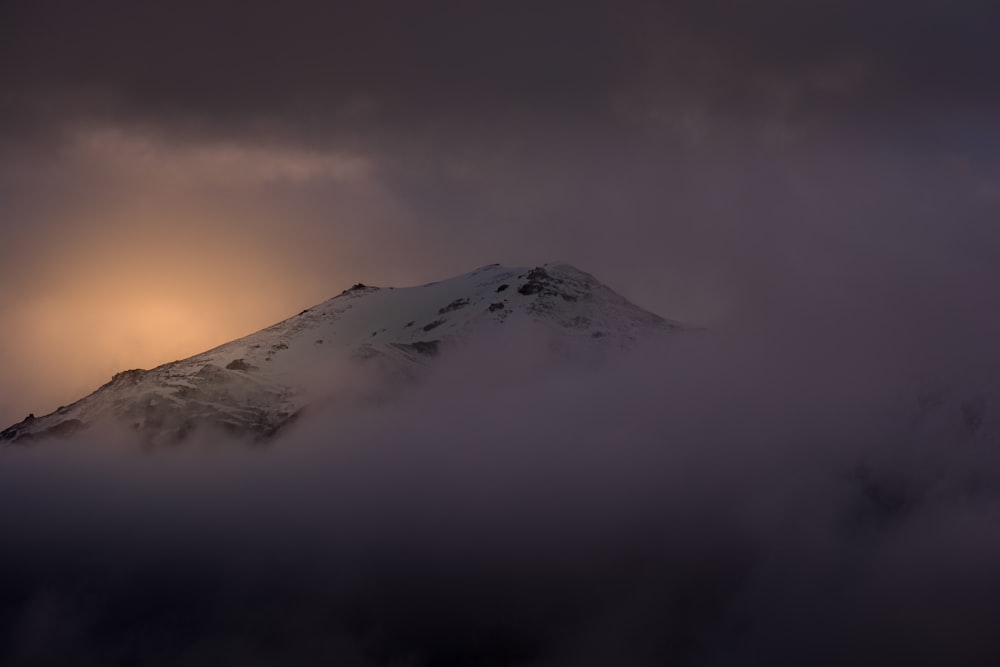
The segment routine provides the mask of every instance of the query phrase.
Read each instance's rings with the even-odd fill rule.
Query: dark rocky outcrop
[[[358,292],[363,292],[369,290],[379,290],[380,288],[376,287],[368,286],[360,282],[355,284],[349,288],[341,292],[340,295],[341,296]]]
[[[545,292],[552,280],[552,276],[543,268],[537,267],[527,273],[526,277],[527,281],[518,288],[518,292],[524,295],[531,295]]]
[[[461,298],[453,301],[446,306],[438,310],[438,314],[444,314],[450,312],[452,312],[464,307],[469,304],[469,298],[461,299]]]
[[[85,426],[83,422],[77,419],[67,419],[35,433],[28,432],[23,429],[32,424],[36,419],[34,414],[29,414],[24,420],[0,432],[0,441],[25,443],[36,439],[54,436],[61,437],[67,437],[77,432]]]
[[[110,381],[101,388],[110,387],[122,387],[131,386],[139,383],[148,372],[143,369],[131,369],[114,374]]]

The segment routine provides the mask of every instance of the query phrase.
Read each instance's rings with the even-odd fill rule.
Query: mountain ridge
[[[156,441],[178,441],[205,426],[258,439],[269,439],[290,423],[311,401],[303,378],[336,373],[343,359],[393,372],[413,374],[447,346],[516,319],[544,325],[566,344],[626,347],[648,331],[681,329],[683,325],[641,309],[588,274],[566,263],[556,262],[530,268],[491,264],[455,277],[414,287],[376,287],[358,283],[334,297],[268,327],[189,357],[152,368],[122,370],[92,393],[41,418],[32,415],[0,432],[0,442],[25,444],[50,436],[68,436],[104,420],[117,421]]]

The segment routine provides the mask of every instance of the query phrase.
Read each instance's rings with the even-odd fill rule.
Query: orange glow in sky
[[[396,229],[393,244],[378,243],[380,225],[399,222],[398,208],[371,176],[374,165],[361,157],[329,151],[205,142],[169,142],[135,131],[97,126],[66,137],[57,153],[28,156],[9,174],[31,206],[17,212],[20,231],[5,240],[4,262],[0,263],[0,364],[6,380],[0,386],[0,428],[31,413],[42,414],[85,396],[122,369],[151,367],[198,353],[270,325],[333,296],[356,281],[404,284],[418,277],[405,262],[392,260],[408,246],[405,234]],[[372,255],[383,261],[381,273],[370,273]],[[309,191],[323,191],[323,204],[309,202]]]
[[[41,414],[86,395],[116,372],[127,368],[148,368],[197,353],[270,324],[292,314],[311,297],[323,300],[318,291],[301,288],[303,277],[290,270],[287,254],[259,239],[226,238],[217,231],[198,234],[181,226],[135,226],[130,230],[112,229],[108,233],[55,245],[41,266],[31,267],[32,282],[24,284],[0,334],[8,377],[20,378],[18,394],[4,397],[3,417],[17,421],[30,411]]]

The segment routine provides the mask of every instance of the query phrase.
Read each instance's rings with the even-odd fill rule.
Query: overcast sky
[[[875,336],[988,340],[996,331],[1000,190],[1000,92],[995,73],[1000,6],[986,1],[532,2],[168,2],[8,0],[0,4],[0,339],[0,421],[11,422],[79,398],[122,368],[154,366],[243,335],[338,293],[353,282],[401,286],[439,279],[494,261],[519,266],[566,259],[640,304],[670,318],[718,327],[753,321],[792,327],[861,320]]]

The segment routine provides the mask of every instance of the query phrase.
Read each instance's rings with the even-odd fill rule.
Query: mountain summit
[[[567,264],[555,263],[533,268],[514,268],[490,265],[451,279],[410,288],[378,288],[358,283],[337,296],[270,327],[189,358],[146,370],[127,370],[116,374],[110,381],[85,398],[39,418],[32,416],[0,432],[0,442],[25,443],[45,436],[66,436],[106,419],[136,430],[147,439],[160,442],[178,441],[200,428],[219,428],[234,434],[267,439],[287,424],[313,399],[306,387],[323,381],[324,373],[335,373],[344,360],[410,374],[451,344],[503,326],[511,321],[526,321],[542,325],[564,343],[623,348],[646,332],[675,329],[682,326],[639,308],[591,276]]]

